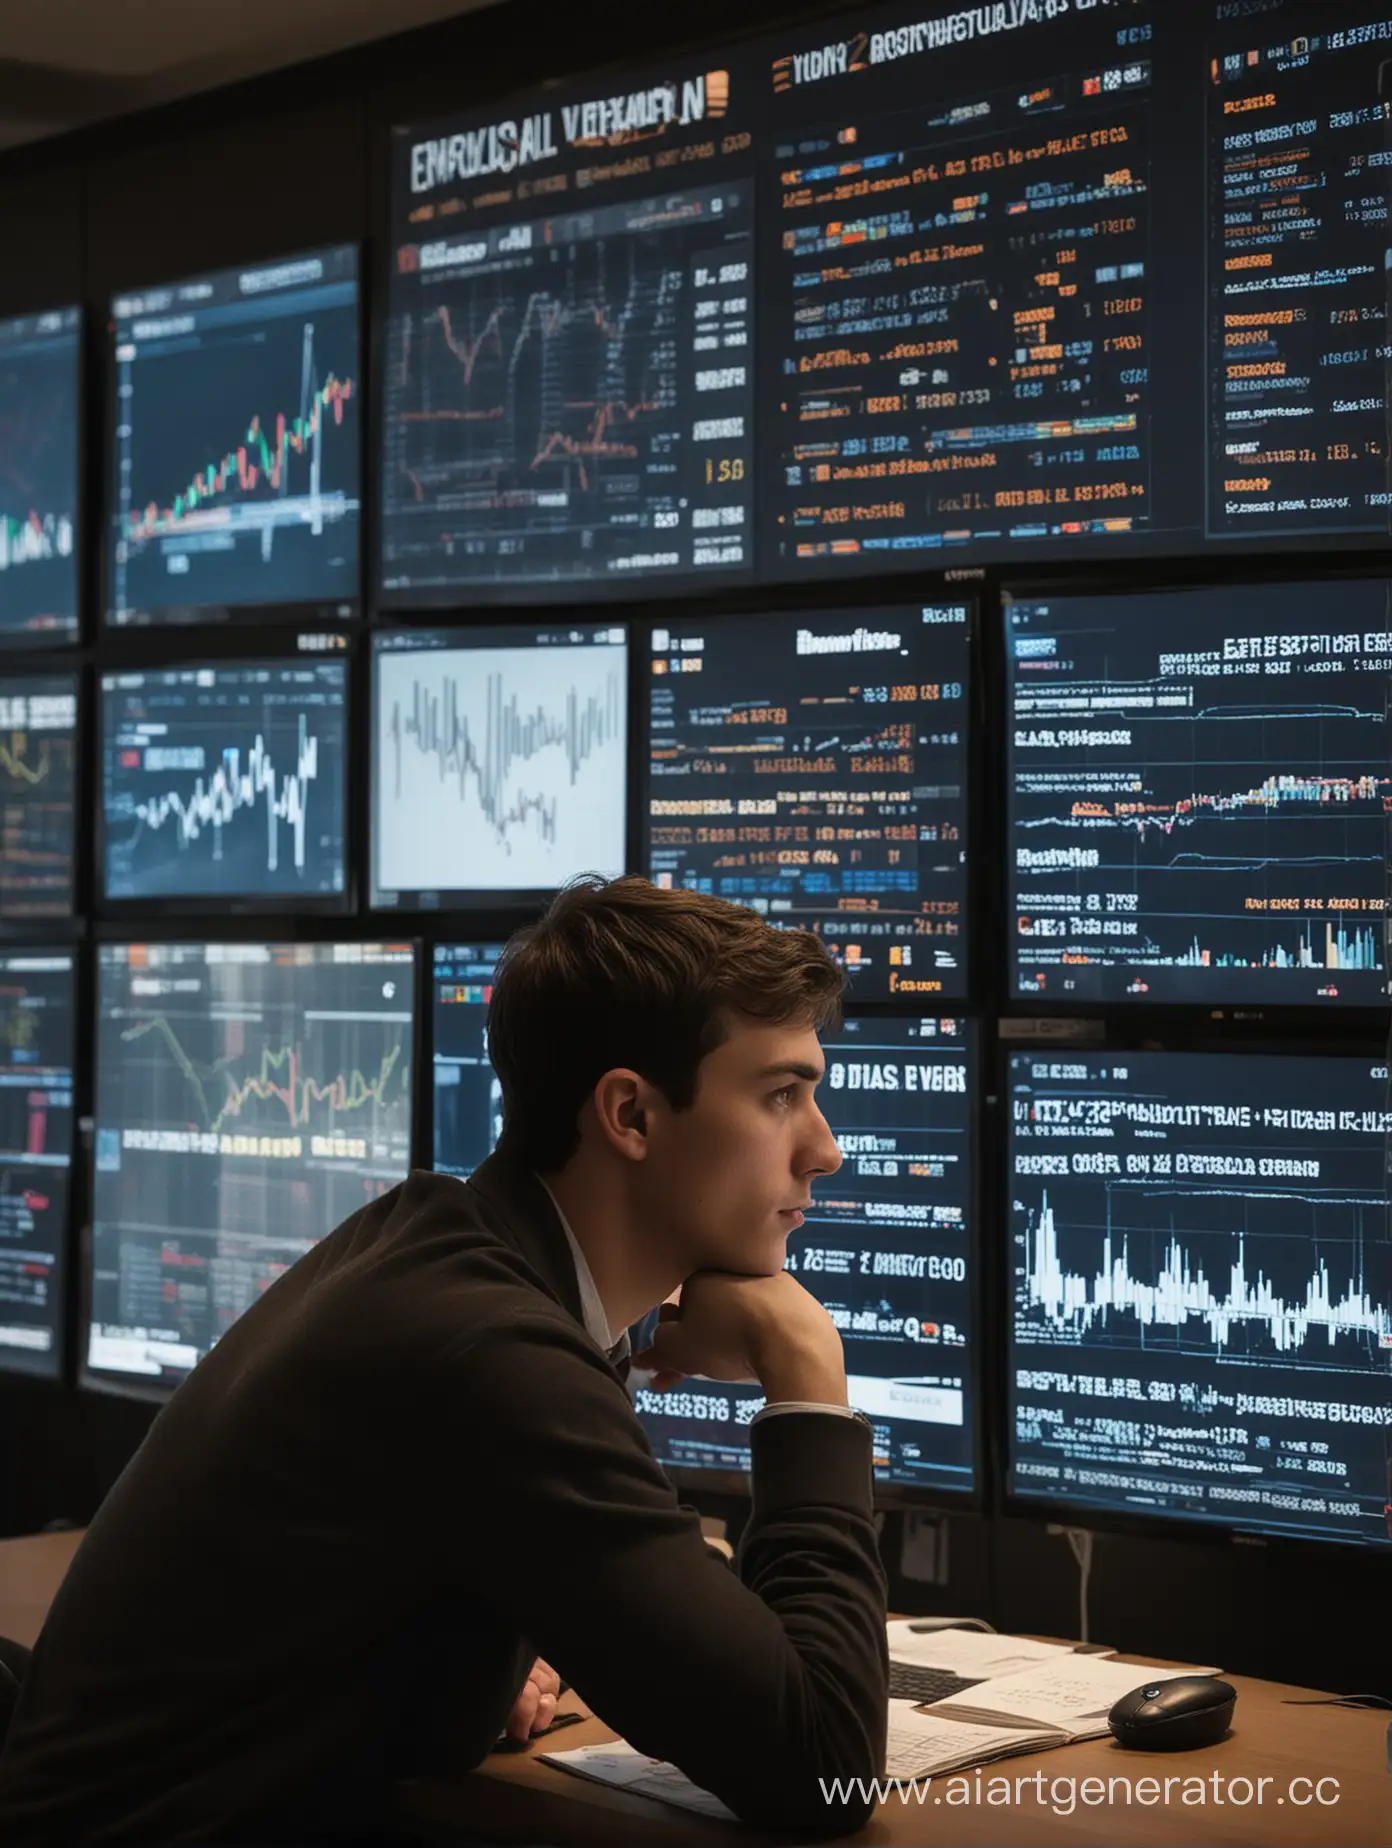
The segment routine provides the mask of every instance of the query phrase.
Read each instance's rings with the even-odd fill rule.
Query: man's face
[[[735,1022],[725,1042],[701,1061],[693,1105],[675,1112],[663,1102],[648,1114],[648,1148],[640,1184],[646,1209],[674,1245],[686,1274],[705,1269],[769,1276],[783,1268],[788,1235],[801,1223],[800,1211],[809,1204],[813,1180],[836,1172],[843,1158],[813,1095],[825,1067],[816,1032],[809,1026],[767,1026]]]

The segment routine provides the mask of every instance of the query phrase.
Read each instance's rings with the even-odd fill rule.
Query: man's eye
[[[790,1085],[781,1089],[773,1094],[773,1100],[783,1105],[790,1105],[796,1093],[796,1086]]]

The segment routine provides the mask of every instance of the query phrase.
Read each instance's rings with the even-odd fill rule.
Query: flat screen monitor
[[[947,1019],[851,1020],[823,1042],[827,1071],[816,1098],[843,1152],[839,1173],[813,1183],[813,1208],[788,1242],[787,1269],[825,1305],[843,1338],[851,1404],[866,1413],[873,1426],[876,1483],[958,1497],[975,1491],[978,1352],[976,1329],[975,1049],[969,1022]],[[639,1384],[634,1399],[659,1461],[675,1469],[730,1472],[748,1469],[750,1423],[763,1402],[756,1388],[692,1379],[664,1393]]]
[[[1052,1503],[1081,1520],[1139,1517],[1389,1547],[1389,1477],[1392,1460],[1392,1247],[1385,1151],[1392,1124],[1386,1066],[1355,1058],[1161,1053],[1064,1053],[1054,1049],[1011,1057],[1008,1168],[1011,1302],[1008,1375],[1008,1491],[1019,1503]]]
[[[648,764],[645,809],[646,874],[658,886],[687,888],[752,906],[775,925],[815,930],[848,973],[851,1001],[963,996],[966,990],[969,607],[961,602],[865,611],[680,620],[650,631]]]
[[[0,918],[17,920],[71,915],[74,901],[74,854],[79,682],[77,674],[0,679]]]
[[[482,113],[397,129],[393,143],[381,498],[380,597],[386,607],[457,603],[460,592],[559,599],[588,591],[607,598],[666,581],[713,583],[749,576],[753,560],[753,182],[745,117],[750,99],[719,53],[679,56],[652,70],[524,96]]]
[[[116,390],[106,613],[112,625],[223,620],[234,615],[264,618],[284,608],[347,617],[358,609],[360,467],[358,258],[355,247],[338,247],[117,296],[110,307]]]
[[[433,1164],[435,1170],[465,1179],[492,1153],[501,1131],[501,1088],[487,1053],[487,1017],[496,966],[504,948],[501,943],[435,945],[433,956],[433,1061],[432,1084]]]
[[[275,903],[341,901],[345,890],[346,665],[340,661],[251,660],[103,674],[103,892],[108,900],[208,898]]]
[[[82,315],[76,307],[0,321],[0,644],[76,642],[80,632],[78,524],[81,343]]]
[[[610,624],[383,632],[373,636],[372,888],[375,907],[418,909],[487,904],[554,891],[575,875],[591,871],[609,877],[625,871],[627,855],[627,629]]]
[[[50,1379],[59,1379],[63,1373],[70,1178],[73,1140],[74,958],[70,951],[25,950],[0,955],[0,1371]]]
[[[1392,623],[1385,584],[1354,582],[1252,586],[1138,595],[1015,600],[1007,608],[1013,992],[1048,1000],[1384,1005],[1387,992],[1383,931],[1392,782],[1385,709],[1392,684]]]
[[[154,1386],[177,1383],[275,1279],[344,1219],[406,1177],[411,1155],[415,950],[409,943],[110,943],[100,945],[91,1265],[85,1363],[94,1377]]]

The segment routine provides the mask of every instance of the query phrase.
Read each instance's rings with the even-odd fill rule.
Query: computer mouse
[[[1108,1715],[1109,1730],[1120,1743],[1131,1748],[1169,1750],[1190,1749],[1216,1743],[1228,1733],[1236,1699],[1236,1689],[1218,1677],[1193,1675],[1142,1684],[1115,1702]]]

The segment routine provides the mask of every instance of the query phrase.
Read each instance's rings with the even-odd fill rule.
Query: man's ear
[[[640,1161],[646,1158],[650,1104],[648,1084],[637,1073],[625,1068],[616,1068],[603,1074],[595,1086],[591,1100],[599,1133],[613,1150],[631,1161]]]

